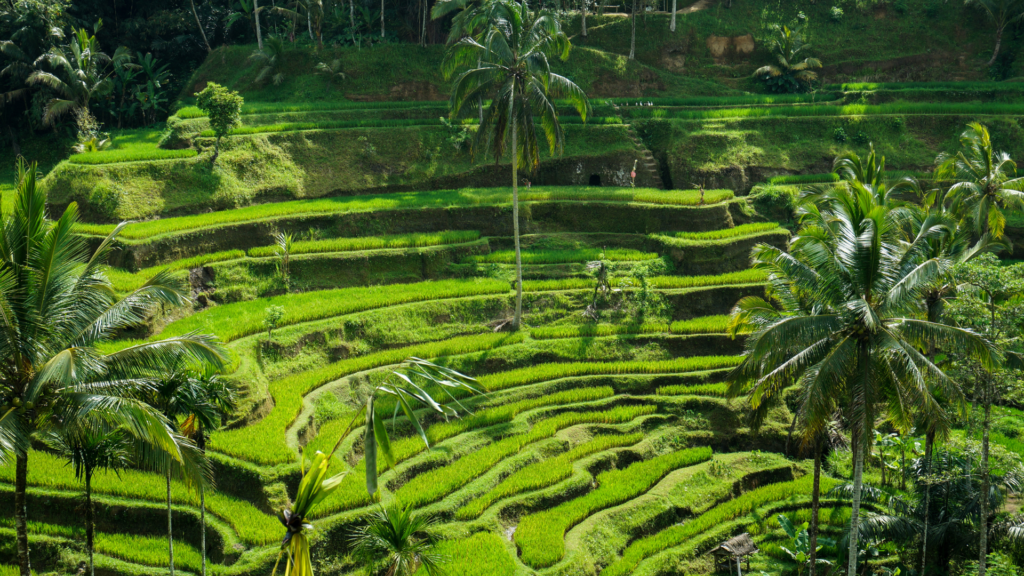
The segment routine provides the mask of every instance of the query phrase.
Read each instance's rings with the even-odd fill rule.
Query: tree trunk
[[[86,499],[86,536],[90,576],[95,576],[94,561],[94,547],[95,531],[94,506],[91,495],[91,488],[92,470],[87,470],[85,477]]]
[[[582,20],[581,27],[581,37],[585,39],[587,38],[587,27],[586,23],[587,11],[587,5],[589,0],[581,0],[581,16]]]
[[[810,576],[816,576],[817,548],[817,539],[819,527],[820,485],[821,460],[822,456],[822,443],[820,439],[816,437],[814,451],[814,462],[811,515],[809,529],[809,548]]]
[[[206,539],[205,505],[205,490],[201,484],[200,487],[201,521],[201,575],[206,576],[207,572],[206,565],[207,554]]]
[[[1001,25],[997,27],[996,37],[996,41],[993,54],[991,58],[987,63],[986,66],[992,66],[995,62],[999,54],[1001,46],[1001,40],[1005,26]],[[979,568],[983,567],[980,564]]]
[[[428,0],[423,0],[422,26],[421,31],[421,40],[420,42],[421,46],[426,46],[427,43],[426,39],[427,17],[429,9]]]
[[[190,0],[191,8],[199,30],[202,37],[204,43],[207,49],[208,53],[212,52],[212,49],[209,43],[206,35],[199,18],[195,7],[194,0]]]
[[[922,539],[921,576],[925,576],[926,571],[928,533],[929,529],[930,483],[931,464],[932,452],[935,436],[934,430],[930,430],[926,433],[925,446],[925,453],[924,504],[924,523]]]
[[[27,505],[26,501],[27,479],[27,452],[16,455],[15,486],[15,520],[18,560],[20,576],[31,576],[31,570],[29,554],[29,547],[27,529]]]
[[[307,23],[308,33],[311,41],[315,42],[315,38],[313,32],[312,25],[311,10],[311,6],[307,6]]]
[[[677,0],[672,0],[672,13],[670,23],[670,31],[675,33],[676,29],[676,22],[677,4]],[[813,576],[813,566],[812,568],[812,576]]]
[[[354,5],[354,0],[349,0],[350,14],[350,37],[354,46],[356,44],[355,35]]]
[[[173,543],[172,520],[171,486],[171,471],[169,467],[166,473],[167,501],[167,518],[168,538],[169,566],[170,576],[174,576],[174,560]]]
[[[986,392],[985,398],[982,440],[981,479],[979,538],[979,553],[978,576],[985,576],[988,542],[988,525],[990,481],[989,458],[989,435],[991,415],[992,397],[991,389]]]
[[[381,0],[381,15],[380,19],[381,29],[381,38],[383,42],[385,35],[385,22],[384,11],[385,7],[384,0]]]
[[[261,51],[263,47],[259,14],[258,0],[253,0],[253,14],[255,23],[258,47]]]
[[[218,136],[215,140],[215,151],[213,156],[211,159],[211,164],[215,164],[216,161],[219,155],[219,146],[221,138]]]
[[[513,330],[519,330],[521,325],[522,307],[522,267],[520,241],[519,210],[518,197],[517,134],[517,126],[513,118],[512,127],[512,145],[511,150],[512,162],[514,241],[516,269],[516,299],[513,326]]]
[[[866,415],[857,423],[855,433],[856,439],[854,443],[854,471],[851,518],[850,527],[847,575],[856,575],[859,531],[859,518],[861,499],[863,470],[865,455],[865,449],[868,437],[867,430]]]
[[[630,50],[628,58],[630,60],[635,60],[635,52],[636,10],[636,0],[633,0],[632,6],[631,21],[631,31]]]

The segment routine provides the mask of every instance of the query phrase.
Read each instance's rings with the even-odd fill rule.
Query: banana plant
[[[390,397],[395,403],[392,419],[396,419],[399,409],[403,412],[429,450],[430,444],[424,426],[414,410],[422,409],[446,418],[460,416],[460,410],[434,400],[438,394],[444,394],[456,406],[464,412],[469,412],[459,401],[456,394],[478,394],[475,379],[453,370],[416,357],[411,357],[390,373],[385,381],[372,389],[329,454],[317,451],[302,478],[293,505],[280,513],[279,519],[286,529],[274,571],[275,576],[282,556],[287,555],[285,576],[313,576],[307,532],[314,528],[306,520],[315,508],[339,487],[351,469],[330,476],[329,469],[336,452],[361,421],[365,427],[363,442],[366,473],[366,488],[371,497],[378,499],[378,453],[383,456],[388,467],[394,466],[395,460],[386,426],[386,416],[381,413],[378,402],[381,398]]]
[[[778,518],[779,524],[792,541],[792,549],[780,546],[798,565],[798,575],[803,573],[810,565],[811,552],[809,535],[807,522],[797,526],[785,515],[780,514]],[[835,546],[835,541],[819,536],[817,540],[816,552],[827,546]],[[831,565],[830,561],[819,558],[814,562],[818,565]]]

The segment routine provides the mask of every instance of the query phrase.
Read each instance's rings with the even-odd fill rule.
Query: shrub
[[[569,477],[573,471],[573,464],[584,457],[616,447],[633,445],[644,438],[643,432],[634,434],[599,436],[558,455],[529,465],[515,472],[489,491],[467,503],[457,511],[456,518],[466,520],[478,517],[491,505],[501,499],[553,485]]]
[[[770,184],[755,187],[750,194],[751,202],[758,213],[775,220],[793,221],[797,192],[796,187]]]
[[[845,143],[848,138],[845,128],[840,126],[833,129],[833,138],[836,142],[841,143]]]
[[[596,480],[597,488],[583,496],[567,502],[548,510],[529,515],[521,519],[515,534],[515,540],[520,549],[523,562],[535,568],[551,566],[564,556],[564,535],[566,531],[596,511],[627,501],[645,492],[672,470],[704,462],[712,457],[712,449],[707,447],[689,449],[656,457],[650,460],[635,463],[622,470],[612,470],[599,474]]]
[[[870,141],[870,137],[866,133],[862,131],[858,131],[856,135],[853,137],[853,141],[857,144],[862,145],[867,145]]]
[[[830,20],[837,23],[842,21],[844,16],[844,12],[842,8],[838,6],[832,6],[829,12],[830,16]]]

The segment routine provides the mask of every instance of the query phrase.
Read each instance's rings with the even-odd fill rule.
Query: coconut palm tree
[[[445,76],[450,77],[461,67],[475,66],[461,73],[454,81],[450,101],[451,118],[457,118],[470,103],[489,98],[492,102],[485,111],[476,136],[477,147],[486,150],[499,162],[509,150],[512,156],[513,221],[516,262],[516,304],[512,327],[519,329],[522,315],[522,270],[519,228],[518,169],[535,170],[539,163],[538,121],[552,154],[560,153],[565,142],[554,99],[565,98],[585,121],[591,109],[586,95],[576,84],[550,70],[548,55],[555,55],[566,60],[571,46],[554,15],[545,11],[529,11],[526,2],[495,1],[492,16],[479,40],[469,37],[463,38],[449,50],[442,65]]]
[[[19,566],[22,576],[30,576],[25,500],[31,435],[86,425],[120,428],[168,460],[179,462],[186,477],[200,482],[202,473],[186,455],[186,450],[165,417],[138,398],[152,388],[154,376],[175,363],[186,361],[222,367],[226,358],[213,337],[192,334],[135,344],[110,353],[102,353],[97,346],[116,337],[122,330],[141,324],[156,307],[182,305],[188,301],[185,291],[167,274],[159,274],[130,294],[118,299],[104,272],[104,263],[123,225],[117,227],[91,254],[83,238],[73,232],[78,219],[77,205],[71,204],[57,221],[46,220],[44,193],[36,187],[36,167],[19,160],[16,199],[12,213],[0,215],[0,387],[0,464],[15,456],[15,518]]]
[[[753,76],[765,82],[770,90],[776,92],[798,92],[807,90],[817,78],[817,73],[813,70],[823,68],[819,59],[803,56],[810,49],[811,45],[804,42],[803,37],[799,28],[791,29],[785,25],[776,30],[776,37],[771,40],[769,50],[777,62],[773,64],[766,65],[756,70]]]
[[[922,291],[949,267],[942,259],[923,258],[922,239],[903,243],[893,211],[877,203],[874,195],[864,187],[836,187],[833,194],[817,204],[800,208],[804,223],[788,254],[774,246],[758,245],[754,253],[755,267],[768,271],[771,296],[782,301],[798,298],[804,302],[789,302],[781,308],[813,310],[813,314],[783,314],[777,319],[766,321],[747,337],[743,362],[730,374],[730,395],[747,394],[754,409],[796,381],[806,389],[803,405],[810,435],[828,419],[838,401],[845,402],[853,436],[854,472],[848,574],[856,574],[861,491],[865,453],[880,406],[896,424],[909,428],[915,408],[940,413],[934,390],[956,399],[960,393],[956,385],[919,350],[932,341],[944,349],[956,349],[977,358],[986,366],[995,366],[999,357],[992,347],[974,332],[917,318]],[[747,299],[746,307],[775,308],[768,300]]]
[[[105,95],[113,89],[113,84],[105,68],[113,61],[122,61],[130,58],[130,53],[123,47],[117,50],[113,59],[101,50],[98,40],[85,29],[77,29],[67,47],[52,47],[35,61],[36,70],[27,78],[27,84],[44,86],[52,90],[58,95],[47,102],[43,114],[44,125],[52,125],[57,119],[66,114],[80,111],[89,112],[89,104],[93,97]]]
[[[160,411],[174,427],[179,428],[185,436],[195,440],[200,455],[205,454],[205,436],[208,429],[219,427],[222,415],[233,408],[235,395],[233,388],[217,377],[218,368],[207,366],[194,367],[183,362],[173,366],[154,387],[149,401],[152,406]],[[177,463],[164,459],[151,465],[165,474],[167,493],[167,513],[169,564],[170,574],[174,574],[173,527],[171,492],[171,478],[184,472]],[[200,495],[202,507],[202,519],[203,566],[205,570],[205,487],[199,483],[196,488]]]
[[[960,137],[961,149],[954,154],[941,153],[936,160],[937,165],[936,178],[952,182],[948,195],[955,211],[963,214],[964,219],[972,223],[978,234],[990,234],[995,241],[1003,237],[1006,222],[1005,211],[1024,209],[1024,178],[1016,176],[1016,165],[1007,152],[995,152],[988,129],[982,124],[975,122],[970,124]]]
[[[88,428],[80,430],[67,428],[57,431],[52,431],[42,436],[43,442],[72,467],[76,478],[84,483],[86,507],[85,511],[86,543],[89,560],[89,574],[95,576],[94,562],[95,512],[91,489],[93,476],[97,470],[111,470],[115,472],[129,468],[132,464],[132,439],[120,429],[94,429]]]
[[[1006,27],[1020,20],[1024,15],[1024,1],[1020,0],[965,0],[965,6],[974,6],[983,11],[988,19],[996,26],[996,35],[995,44],[992,56],[985,66],[990,66],[994,64],[1000,52],[1002,37]]]
[[[394,502],[387,506],[381,506],[369,516],[367,524],[356,530],[350,539],[353,552],[369,569],[370,573],[384,572],[389,576],[411,576],[421,569],[430,576],[442,575],[443,557],[434,550],[435,540],[429,532],[436,520],[428,514],[415,515],[411,508]]]
[[[237,389],[230,381],[220,378],[216,371],[207,366],[199,370],[190,371],[187,376],[193,397],[191,401],[191,409],[180,426],[182,434],[193,440],[201,454],[205,455],[208,432],[219,427],[224,416],[230,414],[235,408],[237,397]],[[205,486],[199,484],[200,504],[202,575],[206,576],[206,555]]]

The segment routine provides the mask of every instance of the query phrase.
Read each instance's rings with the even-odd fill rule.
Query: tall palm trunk
[[[985,394],[984,415],[982,437],[980,520],[979,527],[980,536],[979,541],[979,552],[978,575],[985,576],[988,544],[988,526],[990,481],[989,458],[989,435],[991,419],[992,393],[990,388]]]
[[[986,66],[992,66],[995,62],[999,54],[1001,47],[1001,41],[1004,30],[1004,26],[1000,25],[997,29],[996,37],[996,41],[992,57],[987,63]],[[982,565],[979,565],[979,568],[982,568]]]
[[[253,15],[255,23],[256,32],[258,47],[261,51],[263,48],[263,46],[259,13],[258,0],[253,0]]]
[[[935,430],[929,430],[926,434],[925,442],[924,485],[924,524],[922,537],[921,576],[925,576],[926,572],[927,550],[930,514],[929,508],[930,504],[930,478],[932,453],[935,436]]]
[[[307,23],[308,33],[311,41],[316,41],[313,33],[312,24],[311,12],[310,7],[307,7]]]
[[[86,502],[86,535],[89,564],[90,576],[95,576],[94,561],[94,547],[95,531],[94,508],[91,492],[91,483],[93,471],[88,469],[85,474]]]
[[[852,576],[856,575],[858,548],[860,513],[865,455],[869,440],[868,421],[868,400],[865,389],[865,397],[859,401],[863,403],[861,417],[854,424],[854,428],[852,432],[854,452],[854,472],[849,542],[847,575]],[[869,377],[869,344],[863,340],[859,346],[858,372],[866,382]]]
[[[587,13],[587,8],[588,0],[581,0],[581,16],[582,20],[581,29],[581,35],[583,39],[587,38],[587,27],[586,23]]]
[[[635,53],[636,25],[636,0],[633,0],[632,6],[631,21],[631,31],[630,50],[629,54],[628,59],[631,60],[635,59]]]
[[[676,29],[676,22],[677,4],[677,0],[672,0],[672,13],[670,23],[670,31],[675,33]],[[812,576],[814,568],[812,564]]]
[[[354,8],[354,0],[349,0],[350,16],[350,35],[353,45],[356,43],[355,36],[355,31]]]
[[[423,0],[422,23],[420,41],[421,46],[426,46],[426,38],[427,18],[429,9],[428,0]]]
[[[172,522],[171,484],[171,471],[169,467],[166,473],[167,501],[167,516],[168,538],[169,566],[170,576],[174,576],[174,560]]]
[[[206,536],[205,507],[205,490],[201,483],[198,488],[200,493],[201,523],[201,576],[206,576],[206,561],[207,557]],[[197,446],[205,458],[206,455],[205,442],[205,431],[200,424],[196,440]]]
[[[822,455],[822,442],[820,438],[815,438],[814,455],[814,461],[811,514],[809,532],[810,576],[816,576],[817,550],[817,540],[819,528],[820,484],[821,463]]]
[[[204,43],[208,52],[213,52],[206,35],[200,20],[198,16],[197,11],[195,7],[194,0],[190,0],[190,3],[193,14]]]
[[[381,31],[381,38],[383,42],[385,35],[385,25],[384,8],[385,10],[384,0],[381,0],[381,15],[380,19]]]
[[[26,500],[27,480],[27,467],[28,453],[16,454],[15,487],[15,519],[17,550],[20,576],[31,576],[31,570],[27,529],[27,504]]]
[[[511,148],[512,162],[513,204],[514,236],[515,259],[516,265],[516,299],[513,326],[513,330],[519,330],[521,324],[522,308],[522,267],[520,243],[519,209],[518,196],[518,179],[517,132],[517,125],[513,118],[512,125],[512,144]]]

